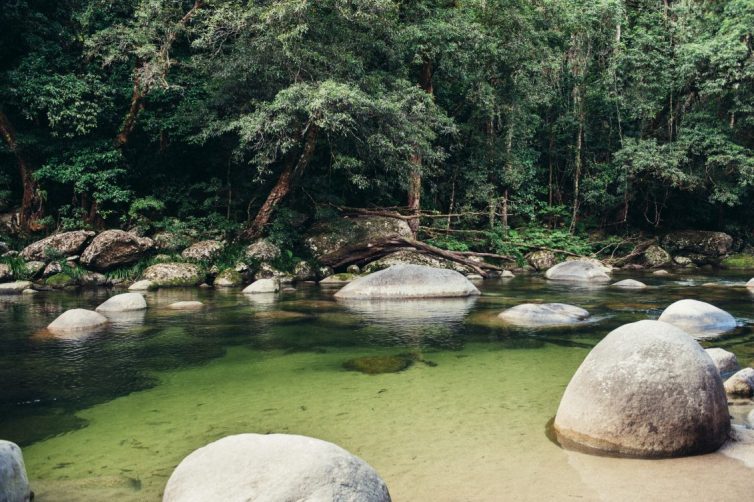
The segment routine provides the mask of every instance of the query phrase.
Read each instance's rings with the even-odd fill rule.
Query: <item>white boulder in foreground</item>
[[[124,312],[142,310],[146,309],[147,307],[146,301],[142,295],[138,293],[124,293],[113,296],[100,305],[95,310],[98,312]]]
[[[48,325],[48,330],[54,333],[59,332],[63,333],[68,332],[92,330],[103,326],[108,323],[108,319],[97,312],[78,308],[80,309],[72,309],[65,312]]]
[[[204,502],[213,501],[236,502],[276,502],[280,501],[313,502],[387,502],[391,500],[386,486],[375,470],[362,460],[334,444],[304,436],[277,434],[268,435],[252,434],[240,434],[223,438],[193,452],[180,463],[169,479],[163,497],[163,502]]]
[[[712,360],[719,372],[724,377],[738,371],[740,368],[735,354],[720,348],[710,348],[705,350]]]
[[[0,440],[0,501],[5,502],[26,502],[31,500],[31,494],[22,453],[21,449],[16,444],[4,440]]]
[[[360,277],[339,290],[334,296],[339,299],[399,299],[422,298],[465,297],[480,294],[479,290],[463,275],[456,271],[417,265],[410,265],[395,265],[383,270]]]
[[[611,269],[603,265],[596,260],[573,260],[557,264],[549,269],[545,273],[545,277],[550,280],[576,282],[601,283],[609,282],[610,278],[609,273]]]
[[[698,339],[711,338],[736,328],[736,322],[734,317],[728,313],[708,303],[690,299],[684,299],[676,302],[667,307],[657,320],[677,326]]]
[[[246,294],[267,293],[274,293],[279,291],[280,287],[280,282],[276,279],[269,278],[265,279],[260,279],[254,282],[245,288],[242,292]]]
[[[616,287],[628,289],[642,289],[647,287],[645,283],[632,279],[625,279],[612,284],[613,287]]]
[[[730,426],[730,418],[722,380],[712,360],[696,341],[680,329],[660,321],[640,321],[616,328],[595,346],[578,369],[567,387],[554,420],[554,429],[561,444],[569,448],[603,454],[644,458],[672,457],[705,453],[717,450],[727,439]]]
[[[749,367],[738,371],[725,381],[724,387],[727,394],[737,397],[752,397],[754,394],[754,368]]]
[[[528,303],[515,306],[504,311],[498,315],[498,318],[510,324],[526,327],[541,327],[567,325],[582,322],[590,316],[589,312],[582,308],[566,304],[558,303],[550,303],[538,304]]]
[[[167,306],[169,309],[178,310],[194,310],[201,309],[205,306],[202,302],[198,301],[178,301],[180,302],[175,302]]]

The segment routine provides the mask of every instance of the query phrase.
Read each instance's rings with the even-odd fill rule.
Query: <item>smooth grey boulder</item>
[[[144,296],[138,293],[122,293],[109,298],[95,309],[98,312],[126,312],[146,309],[147,305]]]
[[[276,279],[269,278],[265,279],[260,279],[251,284],[245,288],[242,292],[246,294],[271,293],[279,292],[280,286],[280,282]]]
[[[617,287],[627,289],[642,289],[647,287],[645,283],[632,279],[625,279],[612,284],[613,287]]]
[[[32,284],[30,281],[17,281],[13,282],[5,283],[0,284],[0,295],[12,295],[21,294],[25,290],[31,288]]]
[[[660,270],[656,270],[651,274],[658,276],[665,276],[670,275],[670,272],[664,269],[658,269]]]
[[[676,302],[667,307],[660,316],[658,320],[672,324],[682,329],[697,339],[712,338],[731,330],[735,329],[737,325],[734,317],[728,313],[708,303],[690,299],[684,299]]]
[[[727,394],[737,397],[752,397],[754,394],[754,368],[747,367],[737,372],[725,381],[724,387]]]
[[[466,265],[460,263],[436,256],[422,253],[413,249],[402,249],[371,262],[364,266],[362,272],[367,273],[371,273],[388,268],[395,265],[419,265],[437,268],[455,270],[461,273],[466,274],[474,272],[472,268]]]
[[[0,502],[26,502],[30,501],[32,497],[22,453],[21,449],[14,443],[0,439]]]
[[[204,502],[213,501],[236,502],[387,502],[391,500],[387,487],[376,471],[362,460],[336,445],[310,437],[280,434],[241,434],[226,437],[194,451],[181,461],[168,480],[162,502]]]
[[[740,368],[735,354],[721,348],[709,348],[705,350],[710,357],[723,378],[739,370]]]
[[[481,294],[479,290],[463,275],[456,271],[416,265],[395,265],[389,268],[357,278],[338,291],[334,296],[339,299],[376,299],[425,298],[463,297]]]
[[[512,307],[504,311],[498,315],[500,319],[510,324],[525,327],[537,327],[558,326],[579,323],[584,321],[590,317],[589,312],[579,307],[561,303],[550,303],[538,304],[528,303]]]
[[[21,251],[20,256],[29,261],[45,261],[62,256],[69,256],[79,254],[84,248],[88,240],[95,235],[95,232],[89,231],[71,231],[52,235],[31,244]]]
[[[95,237],[81,255],[80,261],[85,267],[100,271],[105,271],[114,267],[135,262],[144,256],[154,248],[154,243],[151,239],[120,230],[106,230]]]
[[[131,291],[146,291],[157,288],[156,286],[152,281],[148,280],[139,280],[127,288]]]
[[[549,269],[545,273],[545,277],[550,280],[559,281],[595,283],[604,283],[610,280],[609,274],[611,269],[601,264],[595,260],[572,260],[557,264]]]
[[[78,308],[80,309],[72,309],[65,312],[48,325],[48,329],[54,333],[63,333],[75,331],[83,331],[92,330],[103,326],[108,323],[108,319],[97,312]]]
[[[554,421],[554,430],[560,443],[566,447],[593,453],[644,458],[672,457],[705,453],[717,450],[727,440],[730,420],[722,379],[711,358],[696,341],[679,328],[663,322],[646,320],[624,325],[611,332],[592,349],[567,386]]]

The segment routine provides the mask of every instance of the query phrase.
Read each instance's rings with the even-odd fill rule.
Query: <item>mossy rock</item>
[[[410,367],[417,359],[416,354],[397,354],[399,355],[377,356],[371,356],[359,357],[348,360],[343,363],[343,367],[347,370],[352,371],[358,371],[369,375],[388,373],[396,373],[404,370]]]
[[[58,273],[48,277],[45,281],[45,285],[58,289],[75,286],[77,281],[67,274],[63,273]]]
[[[724,268],[731,269],[754,269],[754,255],[740,253],[742,254],[737,254],[731,255],[722,260],[721,264]]]
[[[185,263],[162,263],[155,264],[147,268],[142,275],[142,279],[150,280],[159,287],[185,287],[196,286],[200,284],[204,281],[206,275],[201,267],[195,264]]]
[[[243,281],[242,275],[238,271],[229,268],[219,273],[215,279],[214,284],[217,287],[236,287],[241,285]]]
[[[349,283],[359,277],[355,274],[349,273],[338,273],[325,278],[319,283],[325,285],[329,284],[340,285]]]

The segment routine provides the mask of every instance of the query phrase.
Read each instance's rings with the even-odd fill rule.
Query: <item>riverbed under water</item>
[[[94,308],[113,292],[49,293],[0,299],[0,437],[21,444],[37,501],[158,501],[172,469],[191,451],[221,437],[242,432],[304,434],[336,443],[369,462],[385,478],[394,501],[596,500],[751,500],[754,456],[718,453],[688,458],[652,461],[597,457],[562,450],[545,433],[567,383],[590,349],[615,326],[641,319],[656,319],[666,306],[682,297],[707,301],[732,313],[741,325],[735,333],[703,344],[735,351],[743,368],[754,360],[754,295],[742,286],[751,276],[711,273],[705,276],[681,273],[666,277],[632,274],[653,287],[639,291],[548,282],[536,275],[483,282],[479,299],[339,303],[332,296],[336,290],[301,284],[295,292],[272,295],[242,295],[240,291],[164,290],[147,293],[148,312],[117,320],[109,329],[80,340],[56,340],[46,335],[43,328],[68,307]],[[585,307],[597,319],[572,329],[538,330],[508,329],[495,318],[499,311],[522,302],[557,301]],[[400,373],[369,375],[343,369],[343,362],[355,357],[412,352],[419,361]],[[165,307],[177,300],[201,300],[207,307],[199,312],[174,312]],[[732,404],[731,411],[738,422],[754,404],[747,401]]]

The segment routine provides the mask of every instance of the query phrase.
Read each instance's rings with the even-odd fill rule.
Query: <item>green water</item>
[[[145,315],[118,320],[109,330],[75,342],[47,338],[41,329],[63,310],[74,307],[94,308],[108,293],[66,294],[58,292],[0,300],[0,437],[21,443],[38,501],[157,500],[174,466],[194,449],[223,436],[243,432],[278,432],[304,434],[335,442],[365,459],[383,475],[395,501],[584,499],[589,500],[748,499],[752,469],[722,454],[665,461],[644,461],[590,457],[562,450],[548,440],[544,431],[572,374],[594,344],[615,326],[638,319],[656,318],[666,305],[685,297],[708,301],[734,314],[742,325],[736,333],[708,344],[736,352],[742,365],[754,360],[753,295],[740,285],[747,276],[682,276],[641,278],[655,287],[640,291],[552,284],[533,276],[484,283],[479,299],[347,304],[335,303],[330,290],[307,286],[274,297],[246,297],[237,291],[165,290],[147,294],[150,308]],[[597,320],[574,328],[549,331],[509,330],[494,318],[502,309],[526,301],[561,301],[587,307]],[[344,362],[356,357],[410,353],[418,360],[400,373],[369,375],[343,369]],[[202,312],[174,312],[164,307],[172,301],[198,299],[208,304]],[[732,410],[737,417],[752,405],[740,402]]]

